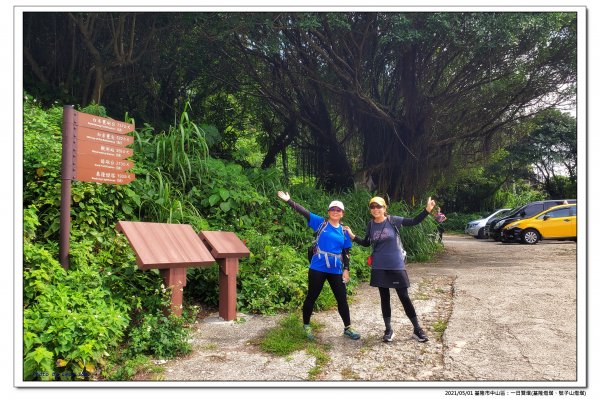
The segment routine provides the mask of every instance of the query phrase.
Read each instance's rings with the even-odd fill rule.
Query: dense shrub
[[[142,271],[136,267],[135,255],[126,238],[114,230],[119,219],[191,224],[195,230],[235,231],[251,251],[250,256],[241,260],[238,278],[238,309],[253,313],[270,313],[295,310],[301,307],[307,287],[307,267],[306,250],[313,236],[306,220],[277,198],[277,190],[289,190],[294,199],[313,212],[324,216],[331,199],[342,199],[347,209],[343,222],[362,235],[370,217],[367,205],[372,194],[364,191],[330,194],[306,184],[283,185],[282,173],[277,169],[257,169],[210,157],[207,153],[206,133],[214,134],[214,128],[196,125],[184,111],[178,125],[158,134],[148,125],[137,130],[134,155],[136,180],[125,187],[82,182],[72,182],[70,269],[66,271],[57,263],[60,195],[60,130],[62,107],[41,110],[28,96],[24,108],[24,263],[23,267],[24,361],[25,379],[65,379],[130,378],[133,366],[146,357],[172,357],[190,351],[184,319],[163,315],[171,299],[158,270]],[[210,307],[218,304],[218,265],[189,271],[184,299],[185,313],[197,302]],[[436,225],[428,218],[422,225],[401,231],[410,260],[426,259],[440,247],[430,239]],[[352,249],[352,279],[348,287],[350,295],[359,282],[368,279],[369,271],[366,261],[369,248]],[[333,295],[327,285],[316,304],[317,310],[336,306]],[[399,205],[393,210],[403,215],[414,216],[421,210]],[[92,106],[82,112],[104,114],[102,107]],[[115,362],[123,363],[125,367],[115,367]]]
[[[98,271],[88,265],[79,265],[79,268],[66,272],[56,261],[57,255],[37,244],[25,243],[24,250],[24,309],[23,313],[24,325],[24,379],[87,379],[103,361],[108,350],[118,345],[129,322],[127,304],[118,298],[114,298],[104,286]]]

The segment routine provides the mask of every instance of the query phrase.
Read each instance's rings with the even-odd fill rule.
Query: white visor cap
[[[332,208],[333,207],[337,207],[341,209],[343,211],[345,210],[342,202],[337,200],[333,200],[329,205],[328,210]]]

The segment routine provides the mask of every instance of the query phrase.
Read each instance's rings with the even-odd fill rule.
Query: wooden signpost
[[[127,184],[136,179],[135,175],[127,172],[135,165],[132,161],[125,159],[133,155],[133,150],[125,147],[134,143],[134,137],[126,135],[136,130],[133,124],[75,111],[73,106],[68,105],[63,107],[62,148],[60,229],[59,252],[59,261],[64,268],[68,270],[69,264],[70,208],[71,204],[71,180],[109,184]]]
[[[182,315],[183,290],[186,284],[186,275],[188,267],[206,267],[217,261],[220,267],[219,288],[219,315],[226,320],[235,320],[237,310],[236,277],[239,269],[238,260],[250,254],[244,243],[233,233],[204,231],[198,236],[190,225],[120,221],[115,228],[126,235],[136,254],[136,261],[140,269],[144,270],[158,268],[167,285],[171,290],[171,311],[178,316]],[[126,134],[134,131],[134,125],[116,120],[78,112],[71,106],[65,106],[63,110],[63,128],[61,204],[59,254],[60,263],[65,269],[69,268],[69,251],[71,188],[71,180],[111,184],[127,184],[135,179],[135,175],[128,172],[134,165],[132,161],[125,159],[133,155],[133,150],[125,147],[134,143],[134,138]]]
[[[74,153],[74,180],[89,182],[116,184],[127,184],[135,179],[135,175],[125,172],[133,167],[135,163],[123,159],[127,153],[118,149],[125,150],[125,146],[132,144],[135,138],[125,135],[133,130],[133,125],[85,114],[77,113],[78,124],[83,124],[76,127],[76,149]],[[80,154],[77,149],[84,148],[89,150]],[[116,130],[117,126],[121,126],[115,134],[111,132]],[[86,126],[95,126],[91,128]]]
[[[129,157],[133,155],[133,150],[129,148],[119,147],[102,144],[95,143],[91,141],[81,140],[77,142],[77,147],[76,152],[78,156],[95,155],[100,155],[110,157],[116,159],[124,159]]]

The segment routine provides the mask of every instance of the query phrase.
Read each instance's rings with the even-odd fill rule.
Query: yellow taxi
[[[504,242],[521,242],[525,244],[534,244],[543,239],[571,239],[576,240],[577,233],[576,229],[577,219],[576,214],[577,208],[577,204],[568,204],[566,205],[561,205],[550,208],[530,218],[516,221],[505,226],[501,233],[501,240]]]

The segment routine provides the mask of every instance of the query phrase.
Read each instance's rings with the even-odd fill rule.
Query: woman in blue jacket
[[[350,228],[346,226],[344,228],[349,234],[352,240],[358,244],[364,246],[372,245],[372,254],[370,258],[371,272],[370,286],[378,287],[380,293],[382,313],[385,325],[385,330],[383,339],[386,343],[392,341],[394,334],[391,325],[390,287],[395,289],[406,313],[413,325],[413,338],[421,342],[427,342],[428,338],[419,324],[416,312],[408,294],[409,280],[405,267],[406,253],[403,248],[399,235],[399,229],[403,226],[412,226],[421,223],[435,206],[435,201],[429,198],[425,209],[414,218],[407,218],[387,214],[387,205],[384,199],[380,197],[373,197],[369,202],[369,206],[372,217],[366,228],[365,238],[361,238],[353,234]]]
[[[305,333],[308,339],[315,339],[309,323],[315,303],[326,281],[328,282],[335,297],[338,305],[338,311],[344,323],[344,335],[351,339],[359,339],[360,335],[351,328],[351,323],[345,283],[349,282],[349,250],[352,245],[349,235],[344,232],[341,220],[344,214],[344,204],[339,201],[332,201],[328,208],[328,218],[326,219],[310,212],[300,205],[291,200],[289,193],[278,191],[278,197],[289,204],[293,209],[305,217],[308,222],[308,226],[318,233],[316,253],[312,256],[308,273],[308,291],[303,306],[303,320]]]

